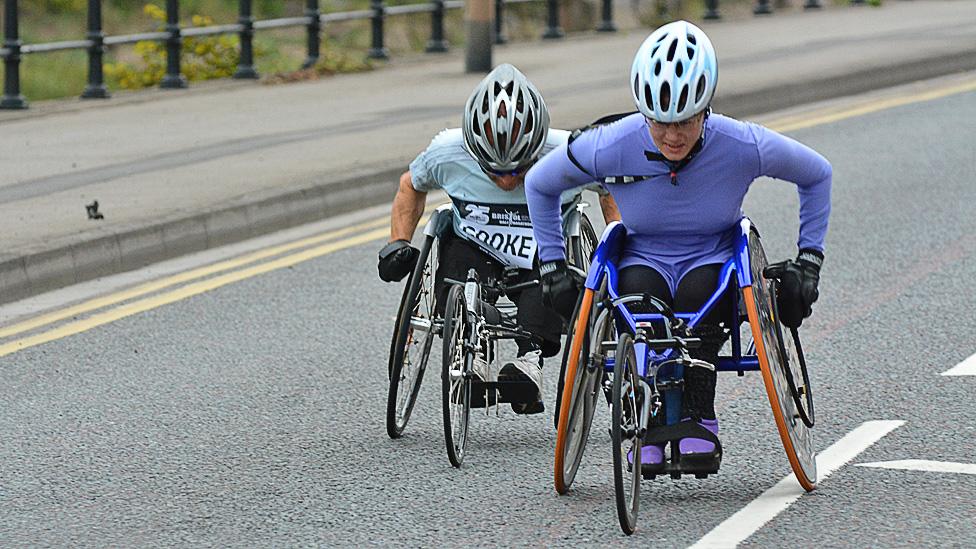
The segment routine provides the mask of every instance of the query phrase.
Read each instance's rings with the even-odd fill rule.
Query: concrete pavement
[[[0,262],[0,302],[7,302],[93,278],[390,200],[399,174],[440,128],[459,125],[461,104],[481,76],[462,73],[462,49],[447,55],[393,63],[376,71],[296,84],[272,86],[226,82],[185,92],[150,91],[104,102],[35,104],[28,112],[0,112],[0,234],[4,234]],[[944,74],[976,69],[976,2],[969,0],[888,2],[880,8],[850,7],[703,24],[718,51],[721,72],[715,109],[739,117]],[[613,34],[573,35],[561,41],[508,44],[495,50],[495,62],[514,62],[538,85],[550,106],[555,127],[580,126],[604,114],[632,109],[626,82],[632,55],[649,30],[637,29]],[[84,207],[97,199],[105,219],[89,221]]]

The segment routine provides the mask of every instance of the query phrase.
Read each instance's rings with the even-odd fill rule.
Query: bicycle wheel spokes
[[[470,334],[471,327],[467,321],[467,315],[462,286],[455,286],[449,291],[445,310],[442,386],[444,430],[448,456],[452,466],[460,467],[464,456],[470,412],[470,397],[471,385],[468,373],[471,369],[473,357],[466,349],[465,343]]]
[[[615,498],[619,522],[623,532],[629,535],[635,531],[638,512],[641,476],[641,449],[642,445],[640,428],[641,398],[641,390],[636,370],[636,358],[632,335],[625,333],[620,336],[617,344],[613,377],[611,435],[613,450],[613,459]]]
[[[406,427],[417,398],[432,345],[436,324],[433,295],[433,274],[437,264],[435,238],[426,237],[418,262],[406,286],[391,347],[390,370],[390,384],[387,406],[387,430],[390,438],[398,438]]]

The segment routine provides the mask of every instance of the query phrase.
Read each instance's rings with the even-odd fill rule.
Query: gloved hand
[[[540,265],[541,284],[543,304],[555,311],[567,320],[571,319],[582,284],[579,276],[570,270],[564,260],[546,262]]]
[[[823,254],[817,250],[809,249],[802,249],[799,253],[795,261],[785,261],[769,266],[764,272],[765,277],[779,279],[778,292],[776,297],[781,323],[790,328],[798,328],[802,323],[803,319],[809,317],[812,313],[812,304],[817,301],[819,294],[818,287],[820,270],[823,260]]]
[[[383,281],[388,282],[399,281],[412,272],[416,264],[419,253],[418,249],[411,246],[408,240],[395,240],[385,245],[379,252],[378,270],[379,276]]]

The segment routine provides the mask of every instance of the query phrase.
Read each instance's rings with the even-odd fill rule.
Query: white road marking
[[[942,373],[941,376],[976,376],[976,353],[949,370]]]
[[[732,548],[748,538],[802,496],[805,492],[791,473],[750,503],[717,526],[693,545],[691,549],[708,548]],[[903,425],[905,421],[870,421],[863,424],[817,455],[817,465],[821,481],[899,426]]]
[[[911,470],[932,472],[955,473],[969,474],[976,475],[976,464],[971,464],[951,462],[943,462],[924,460],[911,459],[909,460],[904,460],[880,462],[862,463],[854,464],[861,467],[867,467],[902,470]]]

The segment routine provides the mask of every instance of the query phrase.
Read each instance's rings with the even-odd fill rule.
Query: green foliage
[[[182,46],[181,73],[190,81],[231,77],[239,61],[239,48],[237,36],[219,35],[210,37],[183,37]],[[166,45],[155,41],[140,41],[135,46],[134,51],[142,60],[141,66],[123,62],[106,64],[104,68],[105,75],[112,85],[124,89],[136,89],[158,85],[165,75],[166,63]],[[166,20],[166,12],[155,4],[145,4],[144,13],[157,22],[157,28],[162,31]],[[214,25],[210,16],[193,15],[191,19],[194,27],[204,27]]]

